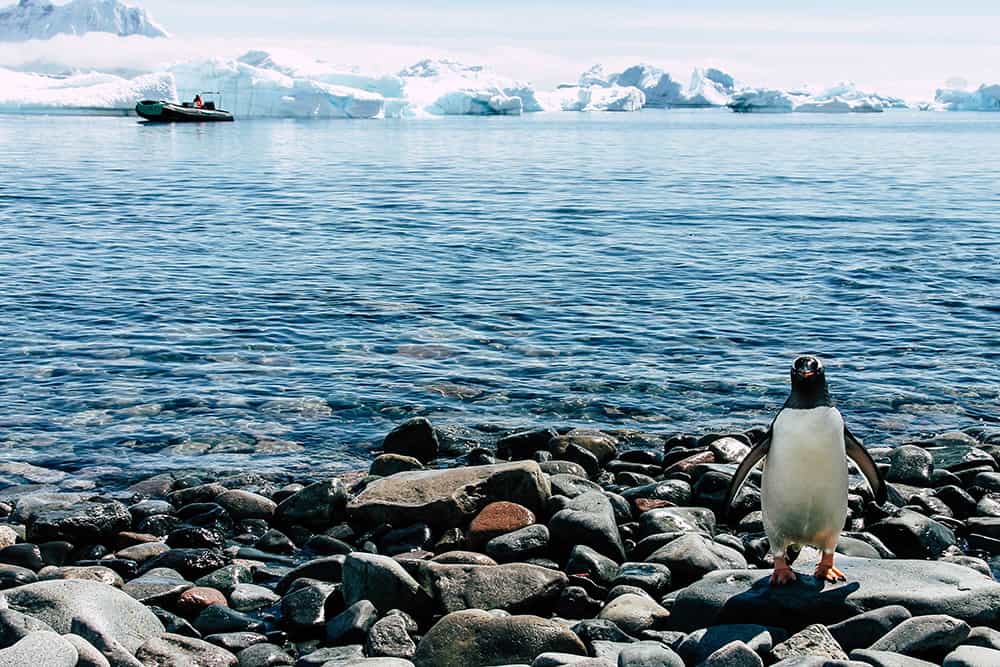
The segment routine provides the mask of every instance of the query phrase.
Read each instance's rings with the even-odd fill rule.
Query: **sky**
[[[806,84],[820,87],[850,80],[864,89],[926,100],[949,79],[963,79],[973,87],[985,82],[1000,82],[1000,3],[996,0],[936,0],[843,0],[816,6],[787,0],[648,1],[642,0],[555,2],[451,0],[402,1],[398,0],[335,1],[320,0],[130,0],[146,8],[152,17],[192,50],[213,48],[225,53],[252,48],[289,47],[329,61],[392,72],[423,57],[450,57],[472,64],[488,64],[503,73],[546,87],[573,80],[593,64],[602,62],[612,70],[645,61],[686,79],[695,66],[717,66],[752,85],[791,87]]]

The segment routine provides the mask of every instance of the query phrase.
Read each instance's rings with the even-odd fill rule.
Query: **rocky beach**
[[[366,471],[298,477],[273,472],[177,470],[144,478],[82,476],[13,461],[1,465],[0,523],[0,665],[88,666],[363,667],[585,666],[603,667],[804,665],[969,666],[1000,665],[1000,460],[1000,431],[976,427],[869,450],[889,484],[888,503],[878,506],[862,477],[852,468],[849,513],[836,562],[849,581],[831,585],[809,576],[819,554],[805,549],[792,564],[799,576],[794,584],[771,588],[769,552],[760,514],[759,471],[754,473],[727,514],[722,506],[735,467],[764,431],[678,435],[636,431],[553,428],[495,433],[487,444],[463,452],[447,430],[415,417],[388,433]]]

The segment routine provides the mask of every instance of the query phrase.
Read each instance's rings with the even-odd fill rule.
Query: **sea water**
[[[395,423],[420,414],[474,442],[481,432],[541,426],[634,429],[660,434],[717,432],[766,425],[785,399],[789,364],[798,353],[813,352],[826,360],[831,389],[853,430],[871,445],[1000,421],[1000,114],[737,115],[721,111],[652,111],[635,114],[542,114],[511,118],[454,118],[414,121],[268,121],[199,125],[143,125],[132,118],[0,117],[0,458],[74,469],[99,465],[142,471],[187,466],[365,466],[371,448]]]

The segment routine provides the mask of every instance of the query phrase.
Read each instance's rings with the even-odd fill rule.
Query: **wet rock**
[[[213,588],[199,587],[186,588],[177,598],[175,605],[179,613],[190,618],[196,617],[206,608],[213,605],[228,606],[228,601],[223,593]]]
[[[671,584],[671,573],[669,567],[660,563],[644,563],[628,562],[621,565],[618,569],[612,581],[611,586],[625,585],[638,587],[657,599],[667,592]]]
[[[427,581],[427,589],[432,592],[441,613],[445,614],[466,609],[481,609],[486,610],[501,609],[512,613],[544,611],[552,606],[567,583],[566,575],[558,571],[523,563],[516,563],[492,566],[466,565],[448,565],[436,563],[423,563],[420,568],[420,576]]]
[[[437,458],[440,445],[437,435],[428,419],[421,417],[417,417],[400,424],[387,434],[382,444],[383,450],[387,453],[413,457],[425,463]]]
[[[674,623],[683,631],[752,617],[760,623],[797,630],[813,623],[835,623],[858,613],[890,605],[901,605],[914,614],[946,613],[969,623],[990,624],[995,618],[995,610],[1000,603],[1000,584],[964,567],[942,562],[907,560],[874,560],[839,557],[836,564],[851,578],[848,583],[824,586],[804,573],[812,571],[820,556],[816,550],[804,550],[792,567],[799,573],[799,581],[782,587],[772,587],[768,585],[769,571],[747,570],[713,572],[677,593],[673,608]]]
[[[370,467],[369,474],[382,477],[390,476],[399,472],[403,472],[423,469],[424,467],[419,459],[410,456],[406,456],[398,454],[384,454],[375,458]]]
[[[201,549],[222,550],[226,543],[224,534],[220,531],[211,528],[192,526],[186,526],[172,531],[165,540],[166,544],[173,549]],[[220,507],[219,512],[225,512]]]
[[[412,614],[423,614],[426,610],[427,601],[425,595],[416,581],[398,562],[388,557],[361,553],[352,553],[346,557],[343,568],[343,585],[342,592],[346,605],[352,605],[362,600],[369,600],[376,608],[383,609],[397,608]]]
[[[235,632],[261,632],[265,629],[262,622],[248,615],[219,604],[214,604],[205,608],[193,622],[193,626],[203,635],[208,635]]]
[[[238,563],[233,563],[214,570],[202,576],[195,581],[195,585],[216,589],[228,595],[240,584],[253,582],[253,574],[248,566]]]
[[[588,492],[594,491],[601,492],[602,488],[600,485],[585,478],[571,474],[555,474],[550,480],[552,492],[553,496],[562,496],[567,499],[571,499]]]
[[[545,553],[550,543],[550,532],[547,526],[540,524],[536,524],[496,537],[486,543],[485,550],[487,554],[498,562],[510,562],[522,560]]]
[[[289,554],[295,551],[295,544],[283,533],[274,529],[270,529],[257,539],[254,545],[256,548],[266,552],[284,554]]]
[[[238,611],[245,612],[266,608],[277,602],[282,598],[265,587],[247,583],[242,583],[235,586],[229,595],[229,603],[232,608]]]
[[[350,556],[342,556],[338,555],[315,559],[309,561],[288,571],[278,582],[275,586],[275,592],[282,595],[287,592],[294,581],[301,578],[308,578],[333,583],[338,583],[342,580],[345,561]]]
[[[502,459],[509,460],[521,460],[530,458],[536,451],[548,449],[549,442],[559,435],[552,429],[539,429],[535,430],[519,432],[501,438],[497,443],[497,456]]]
[[[167,568],[175,570],[187,579],[194,579],[214,571],[228,564],[230,559],[222,553],[212,549],[196,548],[175,548],[149,560],[143,565],[142,573],[157,568]]]
[[[578,619],[589,618],[597,615],[603,606],[603,602],[591,597],[585,588],[578,586],[567,586],[561,592],[555,608],[556,615],[563,618]]]
[[[549,476],[562,475],[567,475],[586,479],[587,475],[587,471],[580,465],[571,461],[559,460],[540,462],[540,469]]]
[[[270,519],[273,515],[277,506],[273,501],[261,495],[241,490],[229,490],[215,498],[215,502],[224,508],[234,519],[239,520],[251,518],[264,519]]]
[[[368,633],[365,648],[366,655],[373,657],[389,657],[411,659],[416,651],[416,646],[408,634],[406,622],[402,616],[393,614],[384,617],[372,625]]]
[[[11,646],[0,650],[0,665],[14,667],[26,665],[36,665],[48,667],[76,667],[78,659],[78,653],[74,646],[56,633],[45,631],[31,633]]]
[[[118,550],[115,555],[119,558],[136,561],[138,563],[142,563],[170,550],[165,543],[156,541],[137,544]]]
[[[907,509],[902,509],[897,516],[886,518],[871,525],[868,530],[877,537],[900,558],[935,558],[957,542],[953,531],[939,522]]]
[[[737,640],[728,643],[716,650],[701,663],[700,667],[763,667],[763,661],[746,643]]]
[[[587,651],[579,638],[568,629],[556,622],[535,616],[497,616],[481,610],[465,610],[449,614],[437,622],[419,642],[413,661],[416,667],[465,667],[469,665],[485,665],[528,664],[541,653],[552,652],[568,653],[585,656]]]
[[[282,619],[291,632],[308,632],[312,630],[322,628],[326,622],[326,613],[327,601],[337,589],[333,584],[316,583],[305,585],[284,596],[281,601]]]
[[[535,523],[535,514],[527,508],[519,504],[503,501],[487,504],[470,523],[468,534],[469,545],[474,549],[480,549],[493,538],[527,527]]]
[[[311,484],[282,501],[275,509],[274,522],[281,525],[300,525],[318,529],[322,529],[341,520],[347,500],[347,493],[342,483],[337,478]]]
[[[656,641],[639,641],[624,647],[618,655],[617,667],[683,667],[684,663],[678,655],[671,649]]]
[[[934,460],[932,454],[922,447],[911,445],[903,445],[894,449],[890,457],[890,466],[886,476],[887,481],[918,486],[929,486],[934,464]]]
[[[420,522],[439,527],[451,527],[463,525],[470,520],[490,501],[502,500],[520,504],[537,513],[544,508],[550,494],[549,482],[534,461],[520,461],[512,463],[442,470],[430,470],[407,472],[376,480],[350,501],[347,508],[350,518],[356,523],[374,525],[385,523],[396,525],[408,525]]]
[[[304,545],[305,550],[321,556],[340,555],[345,555],[354,550],[350,545],[343,541],[334,537],[326,535],[314,535]]]
[[[686,637],[677,645],[676,652],[689,664],[698,664],[723,647],[735,641],[739,641],[756,653],[766,653],[770,651],[774,643],[774,639],[769,629],[761,625],[737,623],[739,624],[723,624],[697,630]]]
[[[136,652],[136,657],[146,667],[236,667],[237,657],[228,651],[202,640],[167,633],[147,640]]]
[[[564,568],[566,572],[572,575],[585,576],[596,583],[608,587],[618,572],[619,567],[617,563],[587,546],[577,544],[571,551]]]
[[[196,630],[187,620],[178,615],[157,606],[149,606],[149,608],[160,621],[168,633],[177,634],[202,639],[201,633]]]
[[[134,651],[147,638],[163,632],[163,627],[159,620],[144,606],[118,589],[91,581],[79,580],[55,580],[35,582],[3,592],[11,609],[34,617],[47,624],[60,634],[74,633],[80,634],[74,621],[85,621],[91,630],[123,646],[127,651]],[[84,635],[92,643],[91,637]]]
[[[1000,651],[976,646],[960,646],[946,656],[941,667],[994,667],[1000,664]]]
[[[675,507],[657,509],[646,512],[640,517],[640,532],[643,537],[656,534],[677,532],[684,533],[700,533],[710,536],[714,534],[715,528],[715,514],[710,510],[699,507]]]
[[[295,659],[282,649],[276,645],[264,643],[252,646],[245,649],[238,654],[238,667],[283,667],[295,665]]]
[[[186,580],[177,572],[168,568],[159,568],[150,571],[124,584],[123,589],[129,596],[147,605],[172,605],[182,592],[192,587],[192,583]]]
[[[848,660],[847,654],[824,625],[814,624],[807,627],[772,648],[771,653],[774,658],[780,661],[798,657],[813,656],[821,657],[830,660]]]
[[[45,564],[38,546],[30,543],[22,543],[9,546],[0,551],[0,563],[3,563],[28,569],[36,572],[42,568]]]
[[[892,629],[912,616],[906,608],[899,605],[891,605],[850,617],[828,628],[834,638],[847,653],[858,648],[864,649],[870,646]]]
[[[870,646],[870,650],[894,652],[930,660],[939,660],[961,643],[967,638],[971,630],[966,622],[944,614],[915,616],[902,622]]]
[[[370,629],[379,617],[374,605],[369,600],[361,600],[350,605],[342,612],[328,621],[325,631],[326,641],[331,644],[338,645],[363,643]]]
[[[675,584],[683,585],[698,580],[706,574],[717,570],[742,569],[747,567],[746,559],[736,550],[715,542],[701,534],[687,534],[671,541],[658,549],[646,558],[646,562],[659,563],[669,568]]]
[[[559,511],[550,520],[548,526],[554,543],[569,546],[582,543],[618,563],[625,561],[625,553],[611,503],[603,493],[595,492],[588,492],[570,500],[566,508]]]
[[[626,594],[616,598],[607,604],[601,611],[597,618],[612,621],[625,632],[632,635],[637,635],[646,630],[665,628],[671,613],[648,597],[634,594]]]
[[[233,633],[225,633],[206,636],[205,641],[225,649],[231,653],[237,654],[251,646],[267,642],[267,637],[261,634],[249,632],[237,632]]]
[[[119,588],[123,586],[124,582],[121,576],[113,570],[107,567],[93,565],[91,566],[71,566],[59,567],[49,566],[39,571],[38,576],[39,580],[66,579],[80,579],[94,581]]]

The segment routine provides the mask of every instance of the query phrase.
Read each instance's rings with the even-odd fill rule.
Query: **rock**
[[[374,605],[369,600],[361,600],[350,605],[342,612],[328,621],[325,632],[327,642],[335,645],[363,643],[370,629],[378,618],[378,613]]]
[[[728,643],[716,650],[701,663],[700,667],[763,667],[763,661],[746,643],[737,640]]]
[[[192,583],[186,580],[178,572],[165,568],[159,568],[150,571],[126,583],[123,587],[124,592],[142,603],[149,605],[172,605],[182,592],[192,587]]]
[[[281,600],[280,596],[265,587],[252,584],[242,583],[235,586],[229,595],[229,605],[237,611],[246,612],[268,607]]]
[[[851,556],[865,558],[880,558],[882,557],[878,550],[867,542],[862,540],[843,535],[842,534],[836,548],[836,553]]]
[[[142,574],[158,568],[166,568],[175,570],[187,579],[195,579],[219,569],[229,564],[230,558],[216,550],[203,548],[174,548],[155,557],[145,562],[141,570]]]
[[[198,616],[204,609],[212,605],[228,606],[228,601],[223,593],[213,588],[197,586],[185,590],[178,596],[175,605],[178,612],[190,618]]]
[[[587,492],[570,500],[565,508],[556,513],[549,521],[548,526],[554,543],[569,546],[578,544],[589,546],[599,553],[619,563],[625,560],[625,553],[611,503],[602,492]]]
[[[352,645],[328,647],[309,652],[305,649],[301,652],[306,653],[295,662],[296,667],[338,667],[360,659],[364,659],[363,646],[359,644]]]
[[[550,541],[550,532],[547,526],[540,524],[535,524],[491,539],[485,546],[486,553],[498,562],[510,562],[523,560],[544,553],[548,548]]]
[[[62,635],[62,638],[71,644],[77,651],[78,655],[76,667],[111,667],[110,663],[106,657],[95,647],[88,641],[82,637],[71,633],[71,634]]]
[[[918,486],[929,486],[931,475],[933,470],[934,460],[932,454],[923,448],[913,445],[903,445],[894,449],[890,457],[890,467],[886,477],[886,481]]]
[[[811,656],[817,656],[832,660],[848,660],[848,656],[829,631],[824,625],[814,624],[807,627],[772,648],[771,653],[774,658],[780,661],[798,657]]]
[[[396,561],[388,557],[356,552],[347,556],[344,563],[342,592],[346,605],[352,605],[362,600],[369,600],[378,609],[390,609],[397,608],[412,614],[421,615],[427,611],[427,599],[416,580]]]
[[[564,568],[569,575],[584,576],[602,586],[609,586],[620,568],[616,562],[584,545],[576,545],[572,550]]]
[[[683,661],[673,650],[656,641],[639,641],[623,648],[618,656],[617,667],[684,667]]]
[[[646,558],[646,562],[661,564],[669,568],[675,584],[683,585],[699,579],[706,574],[718,570],[747,568],[746,559],[736,550],[718,543],[701,534],[687,534],[673,540],[658,549]]]
[[[995,667],[1000,664],[1000,651],[983,647],[973,646],[960,646],[946,656],[941,667]]]
[[[628,562],[621,565],[610,584],[612,587],[621,585],[634,586],[642,589],[655,598],[659,598],[669,590],[672,576],[669,567],[660,563],[644,563]]]
[[[971,630],[970,626],[962,620],[943,614],[915,616],[902,622],[870,646],[870,650],[894,652],[930,660],[937,660],[942,658],[967,638]]]
[[[342,482],[337,478],[312,484],[295,493],[277,505],[274,515],[274,523],[284,525],[300,525],[312,528],[323,529],[341,520],[347,501],[347,493]]]
[[[714,535],[715,525],[715,514],[710,510],[699,507],[670,507],[666,508],[656,509],[643,513],[640,518],[640,532],[643,537],[656,534],[677,532],[682,533],[693,533],[697,532],[709,536]]]
[[[370,475],[383,477],[390,476],[399,472],[403,472],[423,469],[424,467],[420,461],[414,457],[397,454],[382,454],[374,459],[369,470]]]
[[[386,453],[410,456],[426,463],[437,458],[440,445],[437,435],[428,419],[421,417],[417,417],[400,424],[387,434],[383,442],[382,448]]]
[[[4,594],[11,608],[45,622],[60,634],[75,633],[80,635],[76,621],[84,622],[90,631],[121,645],[129,652],[133,652],[148,638],[162,633],[165,629],[155,615],[144,606],[120,590],[97,582],[71,579],[63,580],[42,581],[7,590]],[[92,636],[84,635],[85,639],[94,644]]]
[[[852,579],[848,583],[824,586],[804,573],[812,571],[819,558],[818,551],[805,549],[792,567],[800,573],[798,582],[780,587],[769,587],[769,571],[745,570],[713,572],[677,593],[673,608],[673,622],[682,630],[691,630],[752,617],[759,623],[797,630],[813,623],[835,623],[857,614],[890,605],[901,605],[914,614],[945,613],[970,623],[987,624],[995,622],[995,610],[1000,604],[1000,584],[964,567],[943,562],[904,560],[873,560],[838,556],[837,565]]]
[[[217,483],[209,483],[207,484],[201,484],[177,490],[167,495],[167,499],[174,507],[181,507],[194,503],[211,503],[219,496],[227,491],[227,488]]]
[[[560,652],[586,656],[586,650],[579,638],[568,629],[556,622],[535,616],[497,616],[481,610],[465,610],[449,614],[437,622],[420,641],[413,661],[416,667],[466,667],[470,665],[496,665],[530,663],[539,654],[547,652]]]
[[[347,504],[348,515],[354,523],[373,525],[384,523],[403,526],[420,522],[439,527],[451,527],[463,525],[470,520],[490,501],[503,500],[520,504],[537,513],[544,509],[550,494],[549,482],[534,461],[520,461],[511,463],[441,470],[429,470],[405,472],[376,480]]]
[[[103,499],[76,503],[70,507],[54,508],[42,508],[32,514],[26,524],[26,541],[35,543],[56,540],[65,540],[78,544],[86,544],[108,540],[117,532],[128,529],[131,525],[131,515],[124,505],[116,501]]]
[[[202,640],[168,633],[147,640],[136,652],[136,658],[142,662],[145,667],[235,667],[238,662],[236,656],[226,650]]]
[[[4,549],[16,543],[18,539],[18,534],[10,526],[4,525],[0,525],[0,550]]]
[[[14,644],[32,633],[42,631],[53,632],[52,628],[47,624],[34,618],[11,609],[0,609],[0,648],[6,648]]]
[[[906,608],[899,605],[891,605],[850,617],[828,628],[831,634],[844,650],[848,653],[857,648],[867,648],[895,627],[912,616]]]
[[[0,667],[23,667],[27,665],[35,665],[47,667],[76,667],[78,659],[78,653],[75,647],[56,633],[47,631],[33,632],[10,647],[0,650]]]
[[[939,522],[907,509],[902,509],[897,516],[887,518],[870,525],[868,530],[877,537],[900,558],[936,558],[948,547],[956,544],[956,538],[953,531]]]
[[[455,550],[445,552],[438,555],[431,559],[431,562],[447,564],[486,565],[497,565],[496,561],[488,556],[480,553],[469,551]]]
[[[261,632],[265,629],[262,622],[248,615],[219,604],[214,604],[203,609],[194,621],[193,626],[203,635],[208,635],[235,632]]]
[[[766,653],[770,651],[774,643],[774,639],[769,629],[761,625],[738,623],[717,625],[697,630],[686,637],[676,646],[677,653],[689,664],[698,664],[723,647],[735,641],[741,642],[756,653]]]
[[[291,666],[295,664],[295,660],[286,652],[276,645],[264,643],[255,645],[245,649],[238,654],[238,667],[280,667]]]
[[[645,630],[660,629],[665,627],[671,613],[648,597],[634,594],[626,594],[615,598],[604,607],[599,614],[598,618],[614,622],[623,631],[634,636]]]
[[[969,645],[980,646],[997,650],[1000,650],[1000,631],[995,629],[983,626],[972,627],[970,634],[963,643]]]
[[[38,580],[38,576],[30,569],[14,565],[0,565],[0,589],[6,589],[34,582]]]
[[[568,581],[566,575],[559,571],[523,563],[516,563],[492,566],[468,565],[449,565],[429,562],[421,564],[419,576],[427,582],[426,589],[431,592],[438,605],[439,612],[445,614],[465,609],[502,610],[512,613],[547,611],[553,605]]]
[[[232,653],[237,654],[251,646],[267,642],[267,636],[258,633],[246,632],[235,632],[233,633],[226,633],[209,635],[204,638],[207,642],[224,649]]]
[[[335,585],[317,582],[300,587],[284,596],[281,600],[282,620],[289,629],[294,632],[306,632],[323,627],[326,622],[326,612],[327,600],[336,590]]]
[[[114,554],[119,558],[136,561],[142,563],[155,557],[169,550],[169,547],[163,542],[156,541],[137,544],[121,549]]]
[[[251,518],[264,519],[270,519],[275,512],[277,505],[271,500],[263,496],[243,490],[230,490],[220,494],[214,501],[223,507],[234,519],[239,520]]]
[[[531,458],[537,450],[548,450],[549,442],[559,434],[553,429],[538,429],[531,431],[524,431],[502,437],[497,443],[497,456],[502,459],[509,460],[517,460]]]
[[[288,591],[290,587],[297,579],[304,578],[314,579],[332,583],[341,582],[346,556],[337,555],[311,560],[288,571],[278,582],[275,586],[275,592],[282,595]]]
[[[30,543],[18,543],[0,550],[0,562],[32,570],[36,572],[42,568],[45,564],[38,546]]]
[[[883,651],[856,649],[850,653],[851,659],[865,663],[874,667],[939,667],[934,663],[896,653]]]
[[[391,657],[409,659],[413,657],[416,651],[416,646],[408,634],[405,620],[401,615],[391,614],[377,621],[369,630],[365,646],[365,654],[371,657]]]
[[[468,539],[470,547],[474,549],[480,549],[493,538],[522,529],[535,523],[535,514],[520,504],[503,501],[498,501],[486,505],[471,522],[468,531]]]

